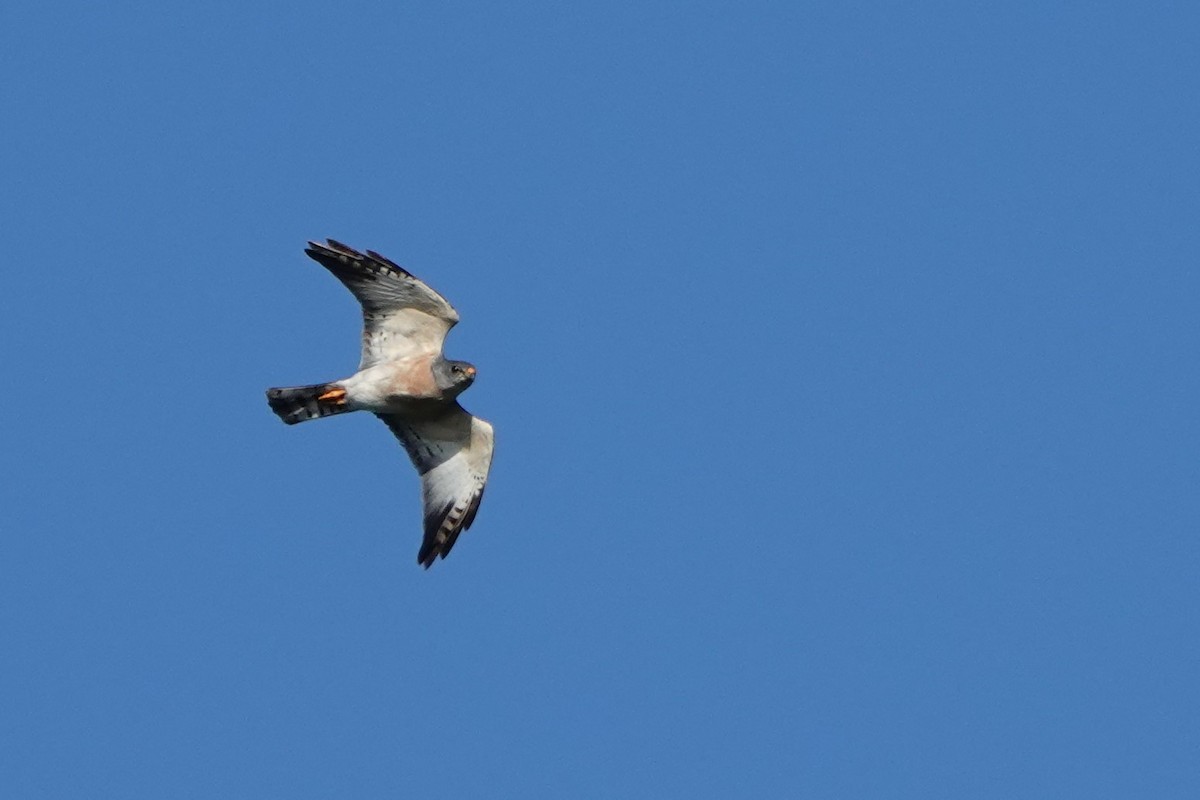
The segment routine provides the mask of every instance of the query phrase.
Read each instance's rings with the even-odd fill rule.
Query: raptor
[[[475,520],[489,473],[494,447],[493,425],[465,411],[456,398],[474,382],[478,370],[468,362],[447,360],[442,353],[446,334],[460,320],[457,311],[439,294],[396,263],[370,250],[361,253],[330,238],[325,245],[311,242],[305,252],[339,279],[361,303],[363,316],[362,355],[357,372],[346,378],[323,384],[267,389],[269,407],[288,425],[353,411],[370,411],[382,420],[405,448],[422,480],[424,535],[417,562],[428,569],[437,557],[445,558],[461,534]]]

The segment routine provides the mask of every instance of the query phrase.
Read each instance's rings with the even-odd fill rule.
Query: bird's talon
[[[344,404],[346,399],[346,392],[344,388],[338,387],[333,387],[317,397],[318,401],[329,402],[338,405]]]

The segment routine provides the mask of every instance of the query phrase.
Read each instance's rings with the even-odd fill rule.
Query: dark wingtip
[[[406,276],[413,276],[410,272],[400,265],[388,258],[372,250],[366,251],[368,257],[393,269]]]
[[[309,242],[309,247],[305,248],[305,254],[322,265],[333,262],[336,258],[336,253],[320,244],[313,242]]]
[[[358,251],[351,247],[331,238],[327,238],[328,248],[333,250],[355,258],[362,258],[362,254]]]
[[[443,548],[443,544],[435,540],[431,540],[423,543],[417,558],[418,563],[426,569],[429,569],[440,555],[443,559],[446,553]]]
[[[364,256],[356,250],[334,239],[327,239],[325,245],[314,241],[309,241],[305,251],[308,256],[321,263],[326,264],[346,258],[361,260]]]

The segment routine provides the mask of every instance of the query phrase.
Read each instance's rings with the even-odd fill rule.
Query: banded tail
[[[341,413],[352,410],[346,403],[346,391],[334,382],[300,387],[272,388],[267,390],[267,398],[271,409],[288,425]]]

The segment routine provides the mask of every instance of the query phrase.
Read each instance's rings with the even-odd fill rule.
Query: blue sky
[[[8,412],[0,423],[0,793],[12,797],[573,797],[1195,797],[1200,790],[1198,449],[1200,13],[1185,3],[529,4],[15,3],[0,12],[2,216],[5,232],[0,308]],[[301,251],[306,239],[329,236],[390,255],[447,295],[463,315],[446,348],[481,369],[463,404],[497,426],[497,458],[482,511],[449,559],[420,570],[418,480],[384,426],[362,414],[286,428],[266,408],[264,388],[345,377],[357,362],[358,313],[350,295]]]

